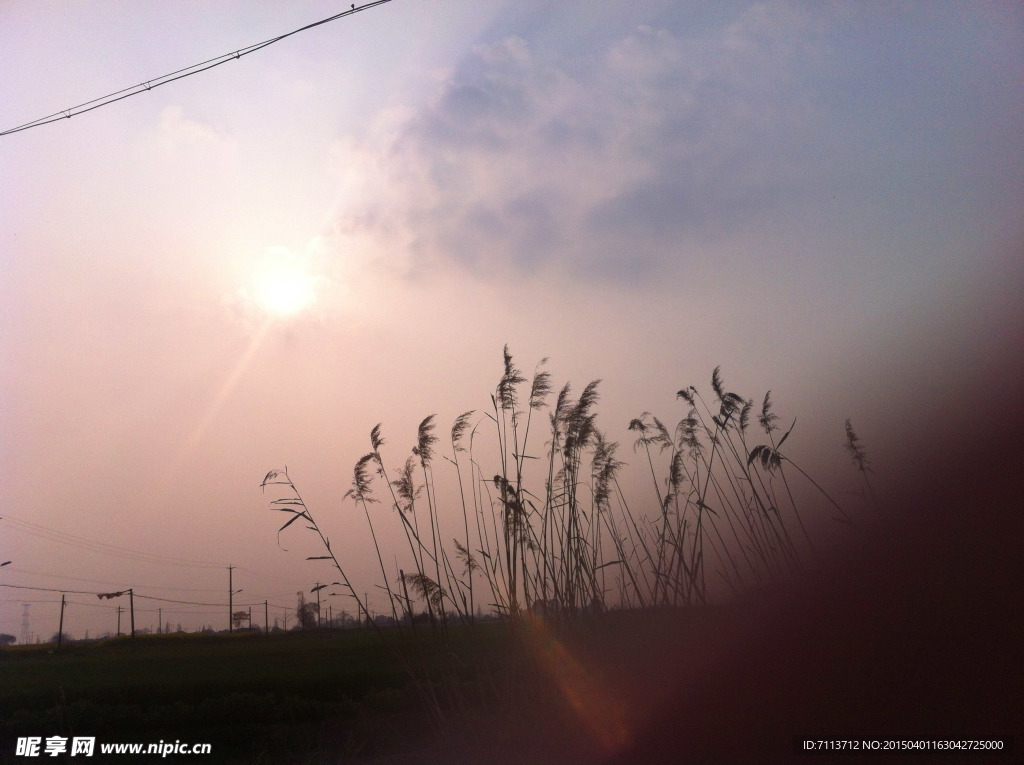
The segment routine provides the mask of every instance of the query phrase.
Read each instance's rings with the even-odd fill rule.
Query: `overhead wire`
[[[135,615],[144,614],[151,615],[161,613],[166,617],[177,616],[209,617],[212,609],[220,610],[229,607],[229,603],[209,603],[170,599],[147,595],[136,592],[131,587],[133,600],[154,601],[149,605],[133,602],[132,611]],[[64,598],[63,595],[102,595],[107,597],[128,595],[128,589],[115,593],[100,593],[77,590],[49,588],[0,583],[0,587],[17,590],[54,593],[62,593],[62,599],[0,599],[0,605],[9,603],[59,605],[63,608],[70,606],[104,609],[112,612],[121,609],[127,611],[126,606],[105,602],[85,602],[70,598]],[[232,603],[235,610],[266,608],[289,611],[292,607],[269,602],[269,598],[262,601]],[[169,607],[158,606],[162,603],[173,604]],[[194,606],[191,608],[183,608],[179,606]]]
[[[356,13],[390,2],[392,0],[375,0],[360,6],[351,5],[350,9],[278,36],[199,63],[100,97],[0,132],[0,136],[8,135],[79,115],[151,90],[155,88],[199,73],[250,54],[296,34]]]
[[[75,605],[86,606],[93,608],[106,609],[112,611],[130,612],[131,609],[125,605],[102,602],[85,602],[74,600],[70,598],[66,598],[64,603],[68,606]],[[137,612],[141,610],[137,606],[134,610]]]
[[[198,561],[139,551],[59,531],[5,514],[0,517],[0,525],[5,525],[13,531],[17,531],[93,552],[144,562],[193,568],[222,568],[224,564],[205,561]]]
[[[10,573],[25,574],[52,579],[70,580],[114,586],[120,586],[124,581],[104,580],[46,573],[22,568],[16,565],[11,567]],[[191,588],[160,585],[148,585],[137,585],[148,590],[170,590],[180,592],[221,592],[223,588]]]
[[[0,587],[46,592],[53,592],[65,594],[76,594],[95,595],[98,593],[78,590],[62,589],[44,588],[4,583],[0,583]]]
[[[212,603],[171,599],[145,595],[134,591],[134,588],[127,588],[115,594],[119,596],[123,595],[131,589],[133,598],[178,604],[208,607],[225,608],[229,607],[229,603]],[[110,594],[78,590],[35,587],[23,585],[0,583],[0,587],[16,589],[67,594],[100,595],[108,595]],[[264,605],[264,600],[232,604],[236,607],[244,607]],[[266,603],[277,608],[290,608],[287,606]]]
[[[20,598],[12,599],[4,599],[0,598],[0,604],[8,603],[17,604],[27,604],[48,603],[59,604],[61,601],[54,599],[43,600],[41,599],[24,599]]]

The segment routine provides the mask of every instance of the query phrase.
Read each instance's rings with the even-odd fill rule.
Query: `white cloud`
[[[338,228],[386,238],[389,262],[417,274],[448,263],[491,275],[540,270],[599,280],[657,274],[673,256],[672,242],[748,223],[774,208],[792,185],[802,183],[799,155],[806,152],[808,131],[816,119],[813,101],[791,74],[798,64],[798,18],[783,20],[755,8],[735,23],[708,36],[690,39],[667,30],[641,27],[590,55],[564,61],[538,52],[518,36],[476,47],[447,78],[433,101],[380,129],[337,142],[335,151],[347,190],[338,208]]]
[[[185,116],[179,105],[169,105],[160,112],[158,130],[158,143],[165,152],[173,152],[198,149],[212,150],[225,156],[233,155],[237,148],[235,140],[225,132],[216,129],[200,121]]]

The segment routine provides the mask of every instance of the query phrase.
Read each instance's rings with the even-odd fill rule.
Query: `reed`
[[[454,469],[461,522],[456,537],[445,534],[441,520],[452,516],[435,487],[436,415],[421,420],[412,452],[390,478],[386,469],[380,423],[370,431],[371,450],[356,461],[351,488],[344,496],[363,510],[375,548],[381,580],[396,622],[413,621],[412,591],[435,626],[444,629],[450,616],[472,623],[478,604],[474,578],[483,577],[491,594],[490,610],[511,618],[536,610],[562,615],[606,608],[693,605],[709,601],[709,574],[721,579],[733,593],[793,573],[815,549],[792,484],[790,469],[816,489],[839,514],[839,520],[852,524],[852,516],[815,480],[783,451],[795,429],[796,418],[781,437],[769,390],[764,396],[756,420],[768,441],[753,444],[754,403],[727,388],[719,367],[712,371],[710,400],[691,385],[676,394],[688,407],[672,430],[647,410],[628,424],[654,490],[656,505],[646,512],[634,512],[617,479],[627,465],[616,457],[617,444],[607,440],[597,425],[598,379],[587,384],[575,400],[567,382],[547,407],[554,385],[543,358],[530,380],[521,372],[507,346],[502,350],[503,371],[490,398],[491,410],[474,425],[472,409],[457,416],[450,430],[451,455],[444,458]],[[388,573],[371,511],[374,477],[383,479],[408,545],[405,563]],[[274,509],[293,514],[279,532],[301,518],[320,537],[328,554],[315,558],[332,561],[362,612],[366,609],[285,471],[270,471],[262,486],[283,483],[294,495],[271,503]],[[846,448],[865,485],[867,498],[877,508],[865,451],[851,421],[846,421]],[[475,454],[476,436],[489,420],[498,464],[489,472]],[[548,409],[548,439],[542,451],[530,444],[534,413]],[[420,508],[426,504],[426,521],[421,525]]]
[[[711,397],[689,385],[675,396],[687,406],[672,430],[648,410],[627,424],[654,492],[655,504],[643,510],[630,503],[618,478],[629,466],[617,457],[618,444],[607,439],[596,422],[600,380],[589,382],[575,398],[567,382],[548,405],[554,387],[544,358],[528,380],[505,346],[501,375],[490,397],[490,410],[473,422],[474,409],[459,414],[449,430],[451,453],[443,458],[453,469],[458,492],[439,492],[435,484],[436,414],[421,420],[412,452],[391,474],[386,467],[380,423],[370,431],[371,450],[355,462],[351,487],[343,497],[362,509],[373,540],[381,578],[396,624],[415,626],[417,600],[447,646],[452,622],[473,626],[482,600],[474,581],[485,581],[489,610],[505,620],[511,630],[526,617],[557,621],[614,608],[652,608],[705,605],[715,597],[714,583],[733,594],[794,574],[815,551],[795,482],[805,480],[849,524],[854,518],[784,450],[795,430],[796,418],[781,437],[769,390],[755,418],[754,402],[728,389],[718,367],[711,373]],[[285,470],[271,470],[260,485],[283,489],[270,508],[291,515],[277,533],[300,521],[319,538],[326,553],[308,559],[328,561],[368,622],[368,610],[334,550]],[[386,568],[372,509],[376,481],[381,480],[408,545],[392,572]],[[394,648],[429,708],[442,718],[434,681],[425,678],[402,648],[401,627]],[[846,422],[846,447],[876,509],[866,453],[850,421]],[[514,705],[522,669],[510,655],[504,680],[481,678],[482,687],[501,687]],[[547,441],[539,446],[533,415],[547,410]],[[449,679],[441,682],[453,704],[460,695]],[[476,437],[489,432],[493,440],[489,456]],[[443,527],[462,511],[454,536]],[[755,444],[755,421],[767,440]]]

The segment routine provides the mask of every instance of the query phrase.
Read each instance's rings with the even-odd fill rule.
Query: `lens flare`
[[[603,750],[610,755],[621,751],[631,744],[632,738],[623,702],[604,687],[597,676],[573,656],[548,628],[543,619],[531,616],[525,621],[524,630],[527,644],[531,652],[558,685],[566,701]]]

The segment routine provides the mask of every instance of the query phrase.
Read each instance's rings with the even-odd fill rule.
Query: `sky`
[[[1016,3],[589,2],[396,0],[306,31],[221,66],[69,119],[0,137],[0,563],[0,632],[20,636],[27,602],[32,633],[46,640],[58,630],[60,591],[69,592],[64,629],[75,637],[115,630],[117,601],[100,601],[91,593],[135,589],[138,626],[227,627],[228,565],[237,604],[282,620],[298,592],[334,577],[309,533],[281,526],[259,485],[267,471],[286,467],[353,578],[381,608],[365,519],[345,494],[374,425],[381,423],[389,467],[405,462],[422,418],[435,413],[442,434],[463,411],[475,409],[482,443],[495,437],[484,415],[501,372],[504,344],[527,374],[545,357],[557,387],[601,379],[598,424],[619,447],[639,507],[653,496],[626,425],[646,410],[672,424],[686,412],[675,391],[692,384],[705,391],[718,364],[729,388],[758,401],[770,389],[780,417],[799,420],[789,443],[794,458],[842,492],[853,471],[843,451],[843,422],[851,417],[871,456],[881,490],[900,479],[885,470],[916,429],[942,416],[954,434],[987,390],[969,387],[967,376],[1024,341],[1019,295],[1024,293],[1024,10]],[[295,3],[5,0],[0,6],[0,131],[328,18],[348,5],[317,0]],[[393,512],[378,504],[376,525],[396,564],[402,540]],[[442,524],[460,523],[446,504]],[[352,604],[335,595],[335,613]]]

